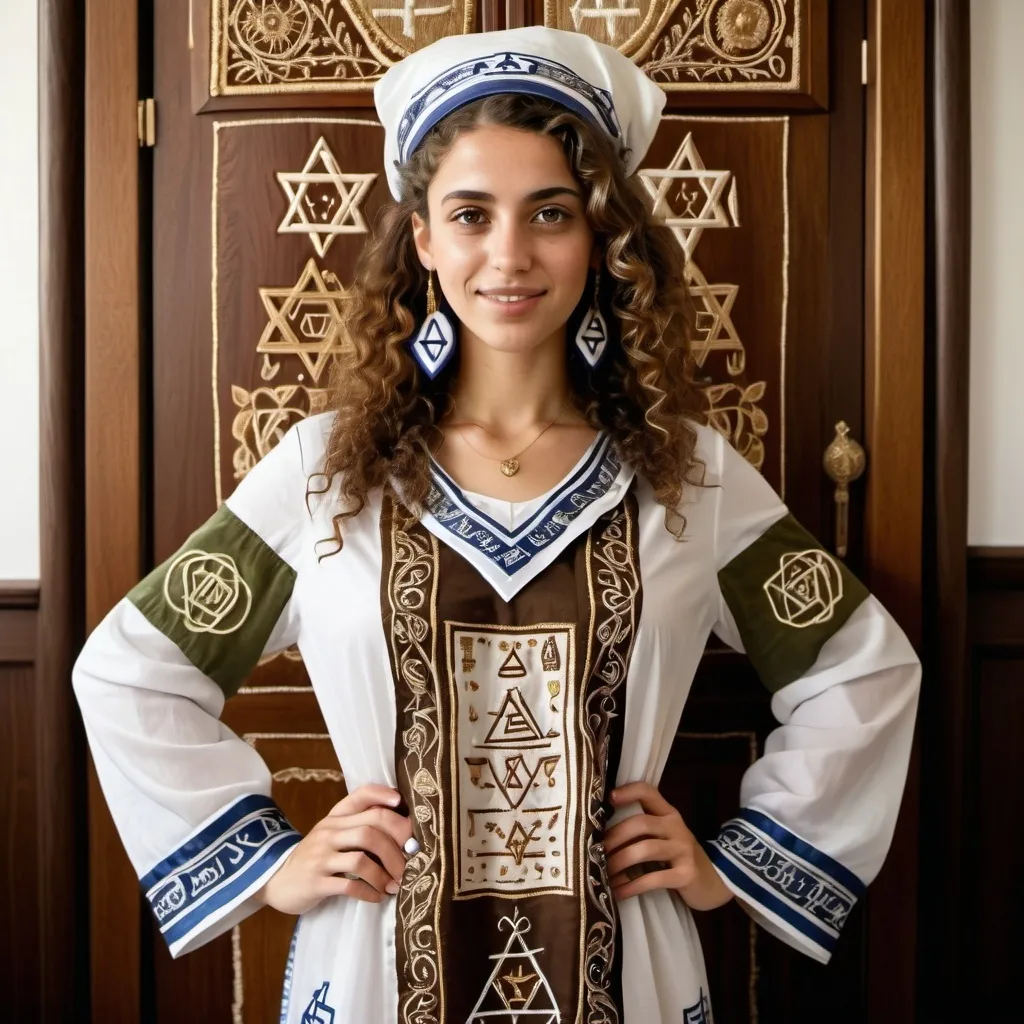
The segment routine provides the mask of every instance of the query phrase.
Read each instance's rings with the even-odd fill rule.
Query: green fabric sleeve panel
[[[276,624],[291,596],[297,574],[264,540],[237,517],[228,506],[224,505],[186,541],[182,548],[135,586],[127,596],[152,625],[175,643],[185,656],[220,687],[227,698],[232,695],[255,667]]]
[[[721,593],[735,621],[746,652],[766,687],[774,693],[805,674],[813,665],[826,641],[835,634],[868,596],[868,591],[843,563],[827,552],[789,513],[737,555],[718,574]]]

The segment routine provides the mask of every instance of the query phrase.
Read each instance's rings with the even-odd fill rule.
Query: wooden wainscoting
[[[36,777],[34,735],[34,696],[37,615],[39,591],[36,582],[0,581],[0,820],[3,824],[3,842],[0,846],[0,992],[4,992],[4,1020],[28,1020],[36,1001],[38,986],[37,945],[33,931],[38,927],[36,833]]]
[[[1021,753],[1024,734],[1024,548],[988,548],[968,548],[968,667],[963,735],[965,772],[964,788],[962,973],[973,981],[970,1000],[976,1020],[1008,1020],[1007,1011],[1019,1000],[1019,955],[1024,943],[1024,891],[1020,879],[1024,810],[1024,776]]]

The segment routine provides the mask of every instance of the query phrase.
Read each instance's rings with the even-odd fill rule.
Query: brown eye
[[[465,218],[471,218],[482,217],[482,211],[474,208],[466,208],[456,212],[451,219],[455,222],[469,226],[475,226],[479,224],[481,220],[471,219],[462,219]]]
[[[546,207],[539,211],[536,216],[545,224],[557,224],[570,218],[566,211],[558,207]]]

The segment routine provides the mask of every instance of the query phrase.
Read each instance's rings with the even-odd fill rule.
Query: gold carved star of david
[[[269,357],[296,356],[301,360],[315,383],[319,382],[324,368],[347,340],[342,306],[352,298],[331,271],[320,271],[314,259],[310,258],[298,280],[292,288],[260,288],[259,293],[270,319],[257,346],[257,352]]]
[[[735,375],[742,373],[745,366],[745,350],[731,317],[731,312],[740,287],[733,284],[709,284],[697,265],[691,261],[687,266],[687,276],[690,294],[696,305],[695,331],[690,348],[697,366],[702,368],[710,352],[724,351],[729,353],[727,361],[729,373]]]
[[[704,230],[708,228],[727,228],[732,226],[723,202],[725,191],[732,175],[730,170],[707,170],[693,140],[692,133],[687,133],[677,152],[666,168],[639,170],[641,180],[653,200],[653,214],[664,219],[679,241],[688,260],[692,259],[694,251]]]
[[[377,177],[377,173],[345,173],[340,170],[338,163],[325,138],[321,137],[315,145],[301,172],[278,172],[276,176],[288,200],[288,209],[277,231],[282,234],[307,234],[320,258],[324,257],[335,237],[340,234],[367,233],[367,226],[360,207]],[[319,162],[323,170],[315,170]]]

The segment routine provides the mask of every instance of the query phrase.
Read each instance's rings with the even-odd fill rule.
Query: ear
[[[430,269],[435,268],[432,256],[429,223],[420,216],[416,211],[410,215],[414,242],[419,259],[425,268]]]

